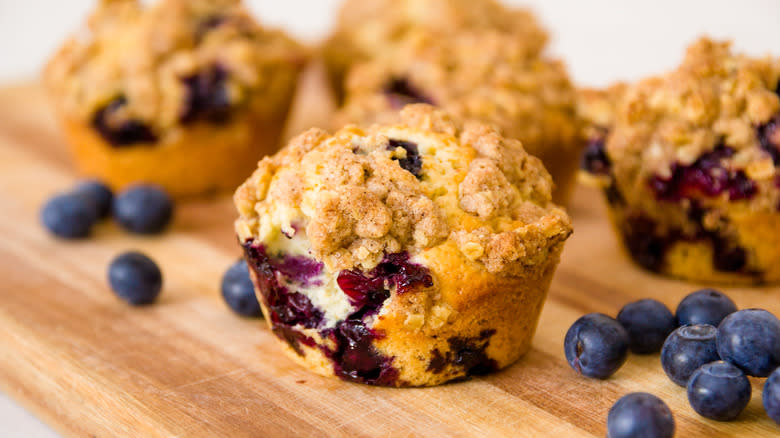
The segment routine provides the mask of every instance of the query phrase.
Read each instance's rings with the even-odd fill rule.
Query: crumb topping
[[[536,52],[530,54],[527,43],[510,34],[497,31],[466,31],[447,36],[445,40],[431,33],[410,31],[405,39],[396,49],[353,68],[348,76],[345,106],[337,117],[337,123],[356,122],[361,123],[386,122],[397,116],[397,93],[388,93],[388,84],[402,79],[407,87],[417,91],[433,104],[465,119],[475,119],[494,124],[508,137],[520,139],[528,150],[535,155],[546,145],[558,145],[575,149],[580,145],[575,103],[576,95],[562,63],[557,61],[538,57]],[[423,99],[412,96],[417,102]]]
[[[258,25],[238,0],[159,0],[147,7],[137,0],[101,0],[84,28],[66,42],[50,60],[44,73],[45,81],[59,109],[71,118],[89,121],[106,108],[113,110],[107,123],[117,126],[132,123],[159,134],[175,126],[201,118],[218,119],[224,117],[224,107],[250,106],[259,114],[273,114],[288,99],[305,54],[299,45],[279,31],[267,30]]]
[[[480,262],[492,273],[512,275],[542,261],[549,249],[563,242],[572,232],[566,212],[551,203],[551,179],[539,160],[524,151],[519,141],[503,138],[490,126],[471,122],[464,124],[442,111],[425,104],[408,105],[401,113],[399,124],[364,127],[348,126],[331,135],[322,130],[312,129],[295,138],[278,154],[263,159],[255,172],[237,191],[234,199],[240,215],[235,230],[242,241],[253,239],[264,241],[286,231],[294,233],[296,227],[304,230],[311,244],[311,254],[333,271],[360,267],[368,270],[379,263],[385,254],[405,251],[413,256],[427,249],[453,241],[467,259]],[[408,157],[406,148],[390,146],[393,141],[416,145],[421,165],[419,177],[401,165],[399,158]]]
[[[606,143],[607,153],[614,165],[613,173],[622,190],[633,191],[645,189],[639,182],[655,176],[663,179],[672,177],[676,167],[690,166],[723,146],[732,151],[721,159],[721,165],[728,171],[747,171],[749,177],[764,188],[770,188],[775,174],[771,153],[763,148],[757,131],[780,113],[780,99],[777,90],[780,73],[780,60],[767,57],[758,59],[731,52],[730,42],[717,42],[703,37],[689,47],[682,65],[677,69],[663,76],[653,77],[628,87],[616,106],[615,120]]]
[[[547,41],[547,35],[531,12],[525,9],[508,8],[494,0],[346,0],[341,8],[335,33],[326,44],[326,53],[344,68],[352,62],[373,58],[372,53],[381,53],[405,39],[410,32],[423,30],[448,37],[457,32],[472,29],[492,30],[513,35],[516,43],[523,46],[523,52],[532,57],[541,52]]]

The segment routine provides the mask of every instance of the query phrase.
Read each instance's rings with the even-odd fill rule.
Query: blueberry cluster
[[[673,382],[686,388],[691,407],[702,416],[719,421],[732,421],[745,409],[751,397],[751,386],[747,376],[768,377],[764,387],[763,400],[766,413],[780,425],[780,320],[768,311],[760,309],[738,310],[736,304],[727,296],[715,290],[705,289],[688,294],[679,304],[675,314],[657,300],[645,299],[627,304],[619,313],[617,319],[598,313],[591,313],[580,318],[569,328],[564,341],[565,355],[571,367],[583,376],[605,379],[615,373],[627,359],[628,351],[638,354],[660,353],[662,369]],[[644,393],[633,393],[622,398],[611,409],[608,418],[609,437],[635,436],[636,431],[653,431],[649,436],[670,437],[674,432],[674,421],[665,404],[654,396]]]
[[[100,220],[111,214],[117,223],[129,232],[140,234],[156,234],[164,230],[170,222],[173,212],[173,202],[168,194],[162,189],[154,185],[140,184],[129,187],[115,197],[110,189],[99,180],[87,180],[78,184],[71,192],[54,196],[46,202],[41,211],[41,222],[55,236],[68,239],[88,238],[94,225]]]
[[[164,230],[170,222],[173,212],[173,202],[167,193],[157,186],[141,184],[129,187],[115,197],[111,190],[102,182],[94,180],[88,180],[80,183],[69,193],[57,195],[48,200],[41,210],[41,222],[55,236],[67,239],[88,238],[94,225],[100,220],[112,215],[115,221],[127,231],[138,234],[157,234]],[[108,280],[113,291],[122,299],[132,305],[143,305],[152,303],[159,295],[162,285],[162,274],[156,263],[145,255],[134,251],[121,254],[110,263],[108,270]]]

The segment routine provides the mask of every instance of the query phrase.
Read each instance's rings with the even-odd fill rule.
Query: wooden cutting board
[[[737,422],[721,423],[701,418],[688,406],[685,391],[665,378],[657,355],[631,357],[613,377],[603,382],[579,377],[565,363],[562,343],[567,328],[583,313],[598,311],[613,315],[628,301],[653,296],[674,309],[681,298],[699,286],[660,278],[637,269],[621,254],[606,221],[599,194],[580,188],[570,209],[576,230],[566,247],[539,324],[532,351],[512,367],[488,377],[427,389],[391,389],[364,386],[312,375],[283,356],[263,321],[237,318],[225,306],[217,290],[222,272],[240,255],[232,230],[234,211],[229,197],[181,204],[171,230],[160,237],[132,237],[109,222],[99,225],[93,238],[78,242],[55,241],[38,223],[38,209],[49,195],[67,189],[76,181],[60,134],[38,85],[26,85],[0,89],[0,388],[64,435],[106,437],[206,436],[221,437],[300,436],[554,436],[558,437],[605,436],[607,411],[620,396],[633,391],[647,391],[662,397],[674,411],[679,436],[779,436],[780,430],[762,411],[760,390],[764,380],[753,380],[753,399]],[[115,255],[127,249],[142,249],[160,263],[166,283],[158,304],[147,308],[130,308],[112,296],[106,281],[106,266]],[[293,131],[328,115],[327,98],[311,75],[299,96]],[[740,307],[762,307],[780,315],[780,288],[726,290]]]

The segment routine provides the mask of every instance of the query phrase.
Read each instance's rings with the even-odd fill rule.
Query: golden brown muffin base
[[[119,190],[131,184],[141,182],[160,185],[175,197],[187,197],[233,190],[250,175],[261,158],[277,151],[284,124],[286,111],[280,111],[277,117],[260,119],[247,115],[234,115],[230,122],[220,125],[197,123],[167,135],[163,142],[116,147],[107,142],[90,126],[79,120],[62,118],[62,122],[75,163],[82,174],[104,180],[113,190]]]
[[[664,261],[658,269],[652,270],[657,273],[684,280],[725,285],[759,285],[780,282],[780,232],[780,213],[746,213],[730,216],[730,228],[733,241],[747,252],[747,266],[740,272],[727,272],[716,269],[713,263],[713,243],[707,239],[692,240],[679,240],[666,248]],[[611,206],[608,208],[610,220],[623,250],[632,260],[637,261],[627,245],[623,230],[626,226],[624,208]]]
[[[429,299],[423,291],[410,291],[402,295],[392,294],[372,328],[385,336],[373,343],[381,355],[392,358],[392,366],[400,372],[393,385],[401,387],[430,386],[502,369],[512,364],[529,351],[546,295],[563,247],[562,241],[550,249],[545,263],[528,270],[523,276],[512,277],[491,275],[474,262],[468,260],[460,254],[453,243],[437,247],[423,253],[426,265],[438,283],[442,297],[434,310],[429,302],[417,302],[412,305],[425,308],[425,320],[418,325],[409,322],[409,301]],[[312,347],[299,343],[300,354],[281,338],[276,338],[285,353],[295,362],[322,376],[335,376],[333,362],[316,346]],[[461,352],[450,349],[452,340],[476,346],[495,367],[470,370],[458,365],[456,359]],[[256,293],[269,326],[273,328],[263,296],[259,291],[254,269],[250,270]],[[303,333],[313,338],[319,344],[329,342],[320,338],[315,329],[301,329]]]

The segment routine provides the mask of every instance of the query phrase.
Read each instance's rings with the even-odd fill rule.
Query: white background
[[[552,35],[550,52],[566,60],[575,81],[582,85],[603,86],[615,80],[630,80],[669,69],[678,63],[687,44],[701,34],[733,39],[737,48],[756,55],[771,54],[780,56],[780,0],[507,0],[508,3],[532,6]],[[0,83],[34,78],[47,58],[67,34],[78,26],[92,5],[94,0],[0,0]],[[300,38],[312,43],[326,35],[331,26],[339,0],[248,0],[249,4],[265,23],[287,29]],[[0,437],[52,437],[53,433],[0,394]]]

